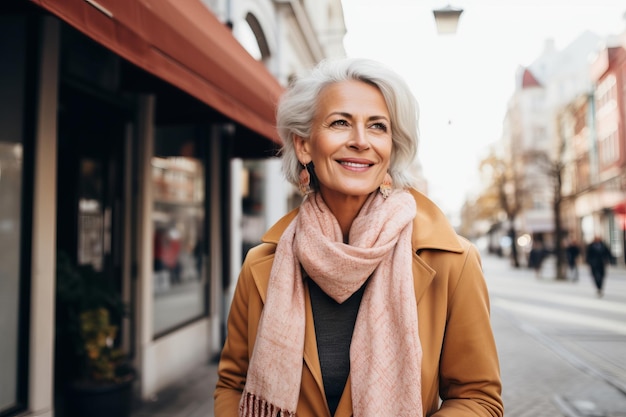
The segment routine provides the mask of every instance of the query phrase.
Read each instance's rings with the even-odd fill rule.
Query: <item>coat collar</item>
[[[412,245],[414,252],[418,252],[424,249],[434,249],[460,253],[463,249],[454,230],[441,210],[428,198],[418,191],[411,189],[409,191],[416,201],[417,209],[417,214],[413,223]],[[287,214],[266,232],[262,239],[263,242],[277,244],[284,231],[298,213],[297,208]]]

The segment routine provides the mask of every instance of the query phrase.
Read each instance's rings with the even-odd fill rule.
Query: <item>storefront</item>
[[[10,0],[0,5],[0,88],[0,124],[0,283],[2,327],[5,337],[0,340],[0,415],[63,415],[59,390],[66,371],[59,356],[56,264],[61,253],[77,266],[89,267],[115,287],[131,311],[120,323],[119,344],[131,357],[138,374],[134,392],[139,399],[150,397],[217,353],[221,347],[223,312],[221,305],[229,271],[230,159],[274,156],[279,141],[274,128],[274,105],[283,89],[261,63],[254,60],[199,0],[124,1],[46,0]]]

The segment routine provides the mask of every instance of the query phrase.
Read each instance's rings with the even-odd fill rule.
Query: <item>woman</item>
[[[417,148],[417,106],[405,82],[393,72],[370,60],[348,59],[321,63],[310,75],[296,80],[284,95],[277,110],[278,130],[284,144],[282,155],[285,177],[306,195],[300,207],[283,218],[266,233],[262,244],[251,250],[244,261],[228,320],[227,337],[220,361],[215,396],[215,416],[296,416],[300,417],[359,416],[501,416],[503,412],[498,358],[490,324],[488,295],[476,249],[455,232],[439,209],[423,195],[412,189],[410,172]]]

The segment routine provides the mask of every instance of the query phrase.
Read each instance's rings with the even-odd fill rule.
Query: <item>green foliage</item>
[[[109,312],[105,308],[83,311],[80,316],[81,330],[81,336],[84,344],[85,356],[89,378],[95,381],[112,381],[116,379],[118,367],[123,364],[125,357],[122,351],[114,346],[114,343],[118,328],[110,323]]]
[[[57,299],[56,322],[57,348],[59,352],[60,364],[71,379],[78,379],[96,382],[112,382],[128,371],[125,355],[115,344],[118,328],[114,323],[120,323],[127,311],[121,296],[111,283],[91,267],[76,267],[65,253],[59,252],[57,260]]]

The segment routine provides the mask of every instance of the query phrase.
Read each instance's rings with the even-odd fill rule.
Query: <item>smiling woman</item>
[[[283,170],[288,180],[307,193],[300,207],[279,220],[264,236],[263,243],[248,252],[237,284],[228,321],[227,337],[220,360],[215,398],[215,417],[274,415],[294,417],[334,417],[394,415],[423,417],[442,409],[449,416],[503,416],[498,358],[490,323],[488,296],[476,248],[455,232],[443,214],[430,200],[412,188],[410,169],[417,147],[417,103],[399,75],[373,60],[345,59],[320,63],[311,73],[295,80],[283,96],[277,110],[278,131],[283,143]]]
[[[345,240],[350,227],[350,223],[369,195],[378,188],[383,181],[389,167],[392,147],[391,123],[384,97],[376,87],[360,81],[343,81],[328,86],[321,92],[313,122],[314,127],[309,138],[294,136],[294,142],[296,153],[301,164],[311,170],[318,181],[319,192],[339,221]]]

